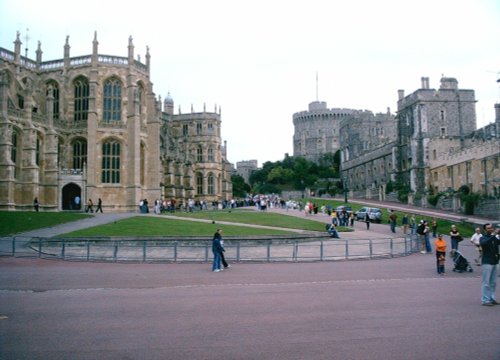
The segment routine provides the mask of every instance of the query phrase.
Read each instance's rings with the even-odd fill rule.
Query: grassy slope
[[[91,216],[86,214],[76,213],[52,212],[40,212],[10,211],[0,211],[0,236],[5,236],[14,234],[52,226],[85,218]]]

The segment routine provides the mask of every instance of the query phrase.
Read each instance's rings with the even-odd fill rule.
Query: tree
[[[250,185],[246,184],[244,178],[240,175],[236,174],[231,176],[231,180],[233,187],[233,197],[242,198],[246,197],[246,195],[250,192],[251,188]]]

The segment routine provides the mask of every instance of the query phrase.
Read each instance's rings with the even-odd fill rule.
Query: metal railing
[[[198,238],[192,237],[180,238],[111,238],[107,237],[93,238],[13,238],[9,239],[0,239],[0,255],[19,257],[34,257],[66,260],[116,262],[142,262],[146,263],[163,262],[207,262],[212,260],[211,238]],[[372,239],[333,239],[328,237],[300,235],[293,237],[260,237],[226,238],[224,242],[225,256],[228,260],[235,262],[293,262],[365,259],[406,256],[419,250],[419,243],[416,236]]]

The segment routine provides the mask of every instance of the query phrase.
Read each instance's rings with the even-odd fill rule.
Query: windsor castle
[[[225,143],[221,141],[221,108],[209,111],[174,114],[174,103],[169,94],[163,101],[155,95],[150,77],[151,56],[148,48],[144,64],[134,58],[134,47],[132,37],[128,42],[128,55],[124,57],[99,55],[97,33],[92,41],[92,54],[85,56],[71,57],[68,36],[64,45],[64,57],[58,60],[42,61],[42,50],[39,42],[35,61],[21,55],[21,42],[18,33],[14,43],[14,52],[0,47],[0,210],[17,210],[31,208],[35,197],[43,210],[75,210],[75,197],[85,204],[88,199],[102,199],[105,210],[122,211],[136,210],[140,200],[173,199],[178,205],[193,201],[219,202],[232,199],[231,166],[227,160]]]
[[[406,188],[409,203],[426,206],[427,195],[445,192],[452,193],[466,185],[471,191],[493,199],[491,210],[500,218],[500,104],[495,104],[494,122],[480,129],[476,129],[475,95],[473,90],[460,89],[455,78],[441,77],[439,89],[430,88],[429,78],[422,77],[421,88],[406,96],[403,90],[398,90],[397,114],[393,116],[388,108],[387,113],[375,114],[369,111],[349,109],[328,109],[325,102],[316,101],[311,103],[308,110],[293,114],[294,131],[293,144],[294,156],[302,156],[312,161],[317,161],[325,154],[340,151],[341,165],[341,175],[352,197],[382,200],[394,194],[391,188],[398,185]],[[452,204],[447,207],[456,209],[461,204]]]

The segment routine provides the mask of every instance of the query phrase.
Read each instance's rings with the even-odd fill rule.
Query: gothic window
[[[72,168],[82,170],[83,166],[86,162],[87,158],[87,141],[84,139],[78,139],[73,142],[73,164]]]
[[[143,102],[145,98],[144,95],[144,89],[142,85],[139,85],[138,88],[138,94],[139,110],[139,114],[142,114],[143,112]]]
[[[53,117],[54,119],[58,119],[60,118],[59,114],[60,108],[60,95],[58,83],[54,81],[51,81],[47,83],[47,89],[46,93],[47,97],[50,93],[50,91],[52,91],[53,103],[52,112],[53,110]]]
[[[198,146],[197,151],[197,161],[199,162],[203,162],[203,150],[201,146]]]
[[[11,159],[14,164],[18,163],[17,162],[18,148],[18,133],[15,129],[12,134],[12,138],[11,140],[12,144],[11,153]]]
[[[87,79],[83,77],[80,77],[75,80],[74,85],[74,121],[88,121],[89,99],[89,84]]]
[[[122,90],[121,82],[117,78],[107,79],[104,85],[103,108],[103,119],[105,122],[116,121],[121,121],[121,112]]]
[[[196,186],[198,196],[203,194],[203,176],[201,173],[197,173],[196,176]]]
[[[201,123],[197,123],[196,125],[196,129],[197,135],[201,135],[202,133],[202,125]]]
[[[210,147],[208,150],[208,162],[214,162],[214,149]]]
[[[21,138],[20,133],[14,129],[12,133],[12,137],[11,140],[12,144],[11,151],[11,159],[14,165],[14,178],[17,178],[18,172],[18,168],[20,164],[19,151],[20,148],[21,150],[21,143],[20,145]]]
[[[441,136],[446,136],[446,129],[445,127],[442,127],[440,128]]]
[[[188,124],[183,124],[182,131],[183,132],[183,136],[188,136]]]
[[[102,183],[120,183],[120,143],[112,140],[113,141],[108,141],[102,144],[102,174],[101,179]]]
[[[21,95],[17,95],[18,101],[18,105],[19,109],[24,109],[24,97]]]
[[[213,133],[213,125],[212,123],[208,123],[208,131],[209,133]]]
[[[64,148],[64,143],[61,137],[58,137],[57,152],[57,162],[58,168],[62,162],[63,158]]]
[[[209,195],[214,195],[215,193],[215,182],[214,177],[212,173],[209,173],[208,177],[207,178],[207,190]]]
[[[142,143],[141,142],[140,149],[140,183],[143,187],[145,183],[145,153],[146,153],[144,144]]]
[[[42,139],[39,134],[38,136],[37,134],[36,145],[36,149],[35,162],[37,166],[40,166],[41,161],[42,143]]]

